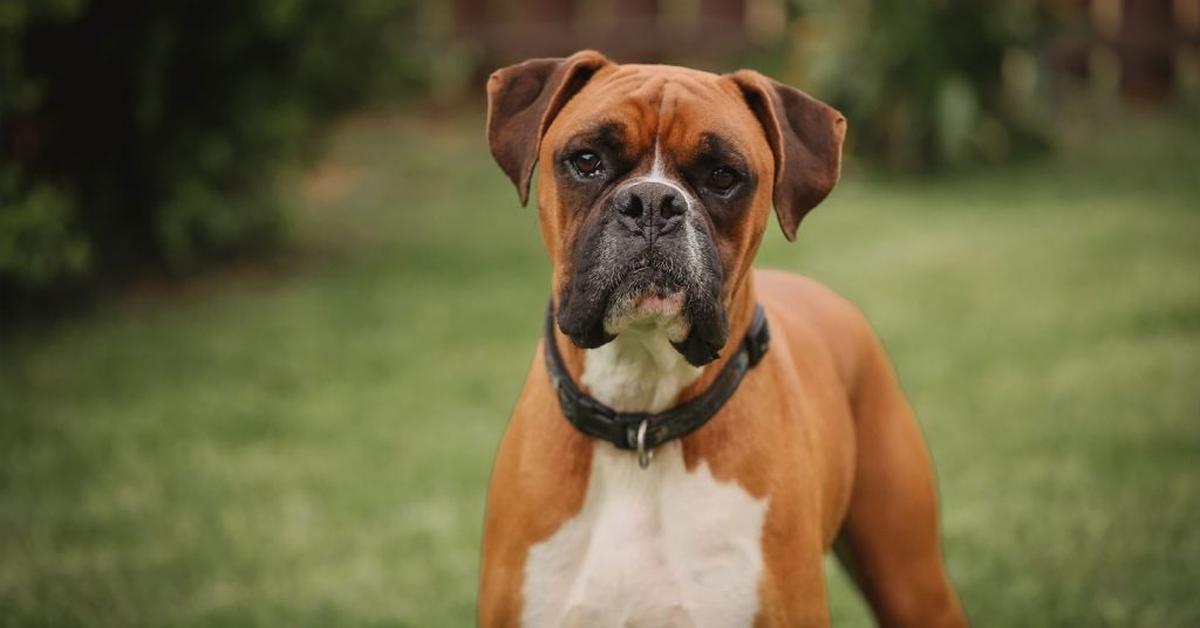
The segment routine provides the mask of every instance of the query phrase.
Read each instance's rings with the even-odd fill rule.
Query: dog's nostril
[[[662,218],[667,219],[684,213],[685,207],[683,203],[673,194],[667,194],[662,198],[659,209],[659,212]]]
[[[633,218],[640,218],[644,212],[642,199],[637,194],[631,194],[626,202],[620,205],[620,212],[624,215]]]

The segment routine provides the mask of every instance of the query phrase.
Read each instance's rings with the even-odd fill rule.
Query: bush
[[[798,80],[840,108],[851,119],[851,139],[855,152],[900,170],[931,170],[953,168],[974,162],[999,160],[1044,144],[1044,65],[1036,55],[1050,21],[1043,3],[1033,0],[981,3],[970,0],[795,0],[799,17],[793,24]]]
[[[388,31],[412,23],[417,9],[413,0],[384,0],[337,3],[318,0],[9,0],[0,5],[0,296],[6,303],[56,285],[118,277],[147,265],[179,272],[216,257],[262,246],[278,234],[285,218],[273,191],[275,171],[282,161],[311,151],[317,124],[383,86],[393,89],[418,86],[424,79],[413,66],[404,64],[407,41]]]

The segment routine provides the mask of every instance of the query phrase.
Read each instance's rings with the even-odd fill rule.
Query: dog
[[[941,558],[934,473],[922,435],[879,340],[857,308],[812,279],[751,267],[773,207],[785,237],[792,241],[803,217],[829,194],[839,178],[846,121],[835,108],[748,69],[724,76],[667,65],[621,65],[592,50],[564,58],[531,60],[496,71],[488,80],[487,136],[492,154],[526,204],[536,163],[541,163],[536,194],[541,235],[554,270],[546,329],[500,445],[489,485],[477,619],[483,627],[603,626],[648,627],[824,626],[830,623],[822,559],[831,547],[859,586],[879,623],[888,626],[962,626],[967,623]]]

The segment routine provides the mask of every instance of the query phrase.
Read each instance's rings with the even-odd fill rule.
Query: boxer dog
[[[597,52],[583,51],[564,59],[537,59],[501,69],[489,78],[487,133],[492,154],[526,203],[536,162],[541,164],[536,194],[541,234],[554,269],[546,330],[502,440],[492,474],[486,515],[477,621],[483,627],[550,626],[658,627],[821,626],[829,624],[823,557],[833,547],[882,625],[934,627],[966,625],[942,561],[934,477],[924,440],[882,346],[861,313],[826,287],[800,276],[751,268],[772,207],[789,241],[806,213],[828,196],[839,177],[845,119],[832,107],[750,70],[720,75],[671,66],[615,64]]]

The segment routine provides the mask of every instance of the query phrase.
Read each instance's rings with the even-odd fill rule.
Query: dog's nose
[[[623,215],[632,219],[648,234],[669,228],[680,221],[671,221],[675,217],[683,215],[687,208],[686,200],[679,189],[671,185],[654,181],[643,181],[626,187],[618,192],[614,200],[615,207]]]

